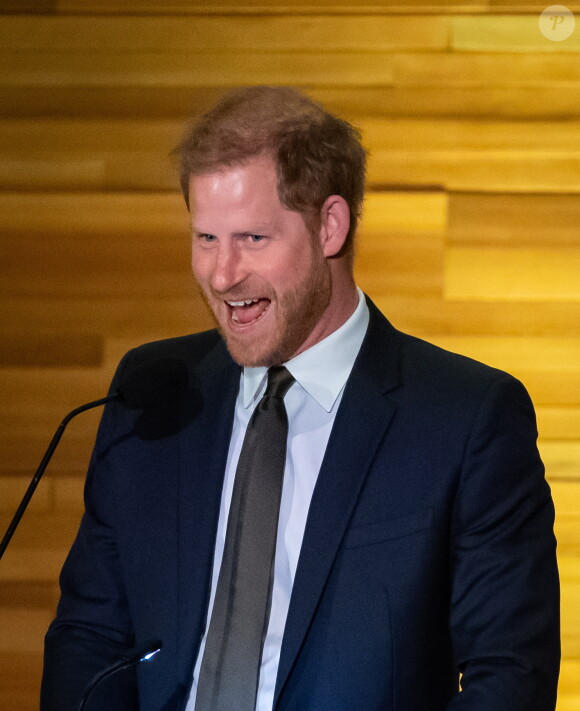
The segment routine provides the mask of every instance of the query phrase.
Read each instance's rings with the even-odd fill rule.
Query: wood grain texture
[[[97,334],[78,334],[74,336],[64,334],[0,333],[0,368],[13,366],[22,367],[95,367],[100,365],[103,359],[103,338]]]
[[[194,55],[209,53],[218,61],[225,46],[229,52],[252,53],[259,47],[260,53],[289,51],[314,52],[334,50],[365,51],[389,51],[405,49],[442,50],[448,47],[450,19],[436,15],[420,16],[359,15],[339,16],[310,14],[305,16],[263,15],[254,16],[198,14],[194,16],[84,16],[49,17],[19,16],[6,18],[0,25],[0,52],[15,50],[31,52],[115,53],[120,51],[132,55],[149,52],[168,53],[186,51]]]
[[[522,86],[513,83],[505,86],[486,85],[444,86],[415,85],[409,86],[378,85],[324,86],[309,84],[301,79],[295,85],[302,89],[337,113],[346,117],[428,117],[505,120],[578,120],[580,116],[580,85],[573,82],[563,84],[548,81]],[[234,86],[233,81],[217,86],[196,86],[187,81],[172,86],[140,83],[136,86],[119,85],[113,81],[105,85],[41,85],[37,83],[3,86],[0,82],[0,117],[58,116],[71,117],[158,117],[177,116],[184,120],[222,95],[225,90]]]
[[[580,442],[576,440],[572,441],[557,440],[551,441],[542,440],[540,443],[540,451],[547,470],[551,479],[570,481],[580,485]]]
[[[150,50],[132,54],[118,50],[89,53],[81,51],[51,51],[23,54],[16,50],[3,52],[0,68],[0,85],[13,88],[34,87],[101,87],[228,87],[232,85],[262,84],[281,85],[305,83],[314,86],[322,86],[330,84],[366,86],[387,85],[393,81],[393,55],[373,52],[280,52],[263,54],[223,52],[218,55],[173,50],[161,53]],[[571,75],[572,68],[566,70]]]
[[[508,199],[514,192],[531,191],[555,194],[579,192],[580,122],[530,122],[466,121],[435,119],[376,119],[355,117],[354,121],[361,130],[364,142],[370,153],[368,176],[370,186],[406,185],[416,189],[417,185],[437,185],[456,191],[506,192]],[[178,184],[175,160],[170,157],[184,131],[183,120],[88,119],[4,120],[0,122],[0,186],[5,190],[70,190],[175,190]]]
[[[213,322],[190,276],[188,218],[168,154],[180,137],[186,116],[198,115],[229,87],[256,82],[294,85],[360,126],[370,153],[368,194],[357,247],[356,279],[397,327],[436,343],[507,369],[522,379],[537,406],[539,445],[556,504],[562,586],[563,660],[558,711],[580,711],[580,261],[580,171],[580,34],[563,43],[548,42],[536,28],[542,5],[516,0],[361,2],[236,0],[212,5],[205,0],[0,0],[0,525],[6,525],[55,428],[68,410],[105,393],[120,356],[129,348],[146,341],[210,328]],[[95,411],[73,420],[0,569],[0,621],[5,639],[0,647],[0,711],[26,711],[38,708],[42,638],[58,596],[57,576],[81,516],[84,475],[100,415]],[[580,18],[580,4],[569,6]]]
[[[53,14],[56,10],[58,0],[0,0],[0,14],[11,14],[29,13],[35,16],[45,14]]]
[[[559,246],[575,247],[580,244],[580,198],[574,194],[535,194],[493,193],[485,194],[463,193],[452,193],[449,198],[449,226],[447,236],[447,242],[452,245],[513,247],[534,246],[548,248]]]
[[[454,17],[451,21],[451,47],[457,51],[472,51],[507,52],[511,53],[522,52],[580,52],[580,33],[573,32],[569,38],[563,42],[552,41],[539,32],[538,25],[538,18],[540,14],[547,6],[543,6],[537,14],[504,16],[479,17],[476,23],[472,18],[464,17]]]
[[[545,439],[576,440],[580,440],[580,408],[576,407],[557,407],[541,406],[536,409],[538,428],[541,436]]]
[[[559,566],[561,582],[561,614],[565,624],[562,629],[562,653],[564,657],[576,659],[580,658],[580,607],[578,603],[580,596],[580,561],[577,557],[562,555],[559,559]]]
[[[248,2],[233,0],[211,4],[204,0],[172,0],[164,3],[162,10],[156,0],[84,0],[56,0],[58,11],[63,12],[109,13],[154,14],[185,14],[189,13],[220,14],[230,13],[249,14],[268,12],[287,15],[295,13],[315,14],[365,12],[404,13],[431,13],[438,14],[486,11],[490,6],[489,0],[465,0],[461,2],[454,0],[443,0],[437,3],[430,3],[423,0],[402,0],[398,3],[363,0],[353,0],[349,2],[337,3],[331,0],[318,0],[310,5],[301,0],[285,0],[281,3],[276,0],[255,0]]]
[[[445,257],[445,298],[456,299],[490,300],[580,301],[580,247],[558,248],[526,248],[448,247]]]

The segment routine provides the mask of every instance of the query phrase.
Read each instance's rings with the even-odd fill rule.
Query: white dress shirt
[[[256,711],[272,711],[274,693],[282,640],[310,503],[341,397],[367,329],[369,312],[363,295],[359,288],[359,302],[353,314],[342,326],[327,337],[284,364],[295,379],[284,400],[289,422],[288,441],[278,529],[270,619],[262,656]],[[207,619],[210,620],[224,548],[227,522],[237,465],[247,425],[255,407],[265,391],[267,379],[267,367],[245,368],[242,372],[224,480],[214,557],[211,592]],[[204,634],[194,669],[194,678],[186,711],[194,711],[197,683],[206,641]]]

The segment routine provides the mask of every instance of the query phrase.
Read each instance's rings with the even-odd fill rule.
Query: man
[[[293,90],[258,87],[231,92],[193,127],[180,148],[183,190],[192,216],[192,269],[220,330],[152,344],[127,354],[114,381],[141,363],[169,356],[186,366],[191,389],[181,400],[140,414],[115,403],[105,411],[87,482],[85,517],[61,576],[62,599],[46,640],[42,711],[76,709],[85,684],[99,671],[148,638],[161,638],[164,648],[155,660],[95,691],[90,703],[101,709],[216,711],[545,711],[554,710],[559,659],[558,594],[552,503],[537,451],[534,412],[524,388],[510,376],[398,332],[356,288],[352,275],[353,243],[364,190],[364,153],[354,129]],[[280,492],[273,483],[276,457],[280,465]]]

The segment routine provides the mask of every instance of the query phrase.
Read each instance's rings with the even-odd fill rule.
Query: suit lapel
[[[395,410],[395,406],[385,393],[397,385],[398,363],[396,349],[393,343],[394,330],[369,300],[371,318],[366,336],[345,389],[328,444],[312,499],[293,589],[281,652],[274,702],[275,706],[308,631],[311,622],[376,450],[384,436]]]

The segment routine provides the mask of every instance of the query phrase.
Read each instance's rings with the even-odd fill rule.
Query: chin
[[[228,337],[223,333],[229,353],[235,362],[244,367],[258,367],[262,366],[269,367],[280,364],[285,361],[279,359],[277,350],[267,349],[263,347],[261,348],[256,344],[241,344]]]

